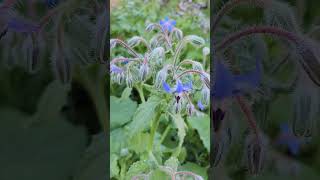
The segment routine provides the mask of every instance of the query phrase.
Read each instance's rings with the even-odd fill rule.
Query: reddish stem
[[[225,14],[232,10],[236,7],[242,4],[247,3],[252,3],[254,5],[258,6],[266,0],[230,0],[222,7],[214,17],[215,17],[212,24],[211,28],[212,30],[212,34],[214,33],[219,23]]]
[[[269,26],[257,26],[255,27],[251,27],[247,29],[237,32],[234,33],[227,37],[220,43],[216,46],[216,50],[222,50],[226,48],[227,46],[244,37],[256,34],[271,34],[276,35],[280,37],[283,37],[297,44],[301,41],[299,37],[294,33],[284,30],[285,29]]]
[[[260,142],[258,130],[255,118],[248,104],[242,97],[238,96],[236,96],[236,99],[238,103],[239,104],[241,109],[246,116],[247,118],[248,123],[250,127],[253,131],[254,135],[255,134],[257,142],[259,143]]]

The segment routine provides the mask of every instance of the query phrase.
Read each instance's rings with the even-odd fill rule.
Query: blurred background
[[[222,156],[219,163],[213,169],[214,179],[234,179],[238,180],[251,179],[261,180],[296,179],[319,179],[320,151],[319,125],[320,89],[310,77],[317,80],[320,76],[310,76],[305,72],[306,68],[302,68],[295,62],[306,61],[314,61],[314,72],[320,72],[318,67],[319,61],[319,11],[319,2],[315,0],[304,0],[240,1],[236,5],[235,1],[221,0],[214,0],[211,11],[214,18],[219,14],[221,9],[225,9],[225,15],[220,22],[212,36],[217,46],[222,41],[229,37],[231,33],[257,26],[270,26],[283,29],[293,33],[298,37],[308,42],[309,54],[316,55],[306,57],[295,45],[284,38],[280,38],[276,35],[256,35],[245,37],[226,48],[224,52],[217,55],[224,58],[234,72],[242,73],[251,68],[254,59],[261,58],[263,66],[263,78],[258,90],[254,95],[245,95],[254,113],[258,127],[262,134],[265,144],[262,155],[263,163],[257,163],[260,171],[255,176],[250,173],[252,167],[248,166],[248,159],[250,152],[248,145],[249,140],[248,135],[249,129],[243,115],[234,102],[230,108],[231,117],[226,124],[231,137],[231,141],[226,140],[227,144]],[[230,11],[223,7],[232,7]]]
[[[27,1],[0,1],[0,118],[0,180],[7,180],[29,179],[68,180],[107,179],[107,166],[108,152],[105,123],[108,116],[107,105],[107,87],[106,77],[107,67],[97,63],[91,58],[90,63],[79,60],[88,60],[87,56],[74,56],[76,51],[72,52],[68,50],[84,47],[83,44],[90,44],[96,25],[96,17],[103,14],[104,1],[96,1],[97,8],[90,5],[88,1],[56,0],[51,1],[41,0],[29,0]],[[65,52],[64,57],[55,44],[58,38],[56,33],[58,24],[64,24],[60,46]],[[47,22],[47,25],[41,32],[37,31],[39,21]],[[86,54],[86,50],[82,49],[78,51]],[[72,80],[67,80],[70,75]],[[49,17],[46,21],[45,16]]]

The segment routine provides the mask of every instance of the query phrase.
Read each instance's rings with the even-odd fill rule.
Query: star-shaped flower
[[[171,32],[175,26],[176,25],[176,21],[174,20],[172,20],[167,17],[166,16],[164,20],[160,20],[160,21],[159,23],[164,31],[168,31]]]
[[[247,92],[252,89],[254,89],[258,87],[260,83],[261,79],[261,69],[259,60],[256,60],[256,69],[253,71],[246,74],[238,75],[236,75],[232,74],[230,70],[223,64],[219,61],[216,61],[215,66],[215,76],[214,74],[215,79],[215,83],[213,87],[213,95],[216,100],[220,100],[240,94]]]
[[[164,80],[162,85],[165,92],[166,91],[168,93],[176,93],[180,94],[184,92],[187,92],[192,90],[192,85],[193,87],[191,80],[189,83],[183,84],[182,83],[180,80],[177,80],[175,88],[171,88]]]

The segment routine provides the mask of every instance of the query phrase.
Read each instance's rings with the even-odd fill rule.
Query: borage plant
[[[214,177],[220,179],[231,178],[224,173],[226,169],[230,170],[232,179],[245,176],[247,172],[255,175],[272,171],[272,173],[283,174],[282,170],[286,168],[291,170],[286,171],[287,175],[296,175],[297,169],[305,169],[303,165],[294,159],[303,147],[303,142],[315,132],[315,121],[319,112],[319,82],[320,78],[319,45],[315,39],[310,37],[311,33],[304,34],[300,29],[294,12],[290,6],[282,2],[274,0],[229,0],[219,8],[215,9],[211,30],[214,42],[213,56],[214,55],[212,75],[212,100],[211,119],[214,130],[212,138],[213,154],[212,159],[215,171],[213,171]],[[251,16],[239,21],[239,16],[233,16],[233,10],[238,10],[237,12],[243,13],[241,8],[247,6],[260,8],[263,12],[256,16]],[[276,135],[272,132],[270,120],[276,121],[274,127],[279,130],[279,122],[289,124],[280,129],[280,139],[272,140]],[[278,144],[286,145],[289,155],[279,153]],[[245,21],[263,23],[263,25],[244,24]],[[287,99],[280,105],[276,103],[283,98]],[[241,119],[246,119],[247,124],[243,127]],[[311,28],[313,34],[317,34],[316,28]],[[246,138],[239,138],[239,134],[243,134]],[[253,13],[246,8],[246,13]],[[244,28],[235,32],[234,29]],[[285,168],[279,164],[286,164]],[[240,168],[234,168],[236,164]],[[232,155],[237,153],[237,157]]]
[[[209,145],[209,119],[205,112],[210,104],[210,78],[207,70],[209,66],[206,62],[210,53],[204,39],[195,35],[184,35],[181,29],[175,27],[176,21],[166,18],[158,23],[148,24],[145,30],[149,32],[154,31],[156,32],[149,41],[142,37],[135,36],[126,41],[115,39],[110,40],[111,51],[118,45],[124,47],[129,54],[113,57],[110,63],[110,70],[112,83],[126,86],[120,99],[114,97],[111,101],[111,126],[111,142],[119,140],[117,134],[121,132],[124,145],[118,148],[113,148],[111,143],[111,157],[114,157],[111,177],[122,179],[150,179],[154,177],[166,179],[204,179],[204,175],[185,170],[183,166],[192,156],[199,164],[202,158],[208,159]],[[136,105],[128,97],[137,92],[141,103],[137,109],[133,109],[133,120],[129,119],[125,123],[123,119],[115,117],[112,106],[120,108],[119,113],[130,104]],[[194,51],[199,51],[203,58],[201,62],[188,58],[182,58],[183,49],[188,47],[188,43],[195,47]],[[203,150],[196,149],[184,147],[198,142],[201,138]],[[184,137],[194,134],[193,128],[197,129],[200,135],[189,140]],[[206,124],[207,132],[199,132],[203,130],[195,123]],[[177,136],[178,140],[172,142],[169,137],[171,133],[173,137]]]

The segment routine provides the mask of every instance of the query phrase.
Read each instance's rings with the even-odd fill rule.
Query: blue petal
[[[243,91],[254,89],[258,87],[261,81],[261,64],[259,60],[256,60],[256,67],[255,71],[253,71],[249,73],[242,75],[238,75],[234,76],[234,80],[236,84],[238,90]]]
[[[197,105],[202,112],[204,110],[204,106],[200,100],[199,100],[197,104]]]
[[[220,62],[221,61],[216,61],[215,66],[215,83],[213,89],[213,95],[216,99],[220,99],[220,100],[225,98],[230,97],[233,95],[233,91],[235,90],[234,82],[234,78],[232,74],[227,68],[227,67]]]
[[[183,88],[184,89],[182,84],[181,81],[178,80],[176,86],[176,90],[175,91],[176,93],[180,93],[183,92]]]
[[[162,20],[161,19],[159,23],[161,26],[164,25],[165,22]]]
[[[123,70],[119,67],[113,64],[112,64],[110,68],[111,72],[116,73],[121,73]]]
[[[164,91],[168,92],[166,93],[171,93],[171,89],[169,85],[164,81],[163,80],[163,85],[162,83]]]
[[[177,25],[176,24],[176,21],[175,20],[171,20],[170,24],[173,26]]]
[[[190,81],[190,82],[184,85],[183,86],[183,91],[188,91],[192,90],[193,84],[192,86],[192,81]]]
[[[171,25],[169,25],[165,28],[170,32],[171,32],[173,28],[173,26]]]
[[[28,22],[26,22],[22,19],[13,18],[9,20],[8,24],[7,24],[9,29],[15,32],[20,32],[25,33],[30,32],[28,33],[33,32],[34,32],[38,30],[39,30],[39,25],[32,24]]]
[[[288,143],[288,147],[290,151],[293,155],[297,155],[299,153],[300,145],[298,141],[299,140],[294,139],[290,139]]]
[[[166,21],[169,21],[169,18],[167,17],[166,16],[164,20]]]
[[[284,123],[283,125],[282,123],[280,127],[281,133],[290,133],[289,126],[287,123]]]

